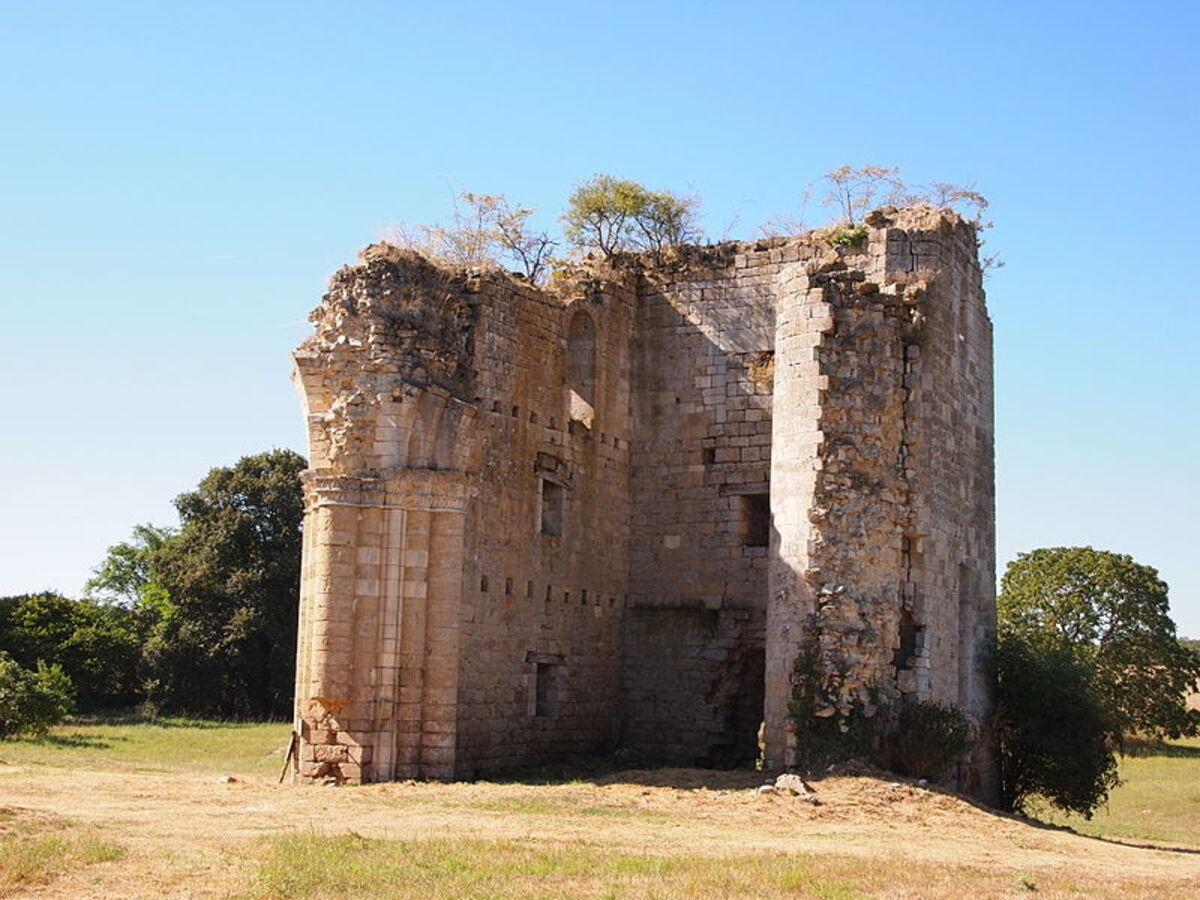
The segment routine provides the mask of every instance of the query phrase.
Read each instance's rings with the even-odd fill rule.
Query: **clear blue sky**
[[[973,182],[993,200],[991,241],[1009,263],[988,282],[997,349],[999,563],[1036,546],[1087,544],[1128,553],[1161,570],[1182,632],[1200,637],[1198,303],[1190,281],[1197,253],[1200,3],[1023,3],[619,3],[7,3],[0,24],[1,113],[0,291],[3,315],[0,594],[55,588],[74,595],[109,546],[139,522],[176,523],[171,500],[213,467],[277,445],[305,450],[288,361],[329,274],[391,222],[444,220],[454,188],[506,193],[552,222],[575,183],[600,171],[702,196],[710,233],[752,237],[766,216],[794,208],[808,183],[841,163],[901,165],[908,180]]]

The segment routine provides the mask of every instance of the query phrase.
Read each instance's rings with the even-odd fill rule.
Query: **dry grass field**
[[[44,740],[0,744],[0,896],[52,898],[221,897],[245,898],[437,897],[999,897],[1033,894],[1051,897],[1200,897],[1200,744],[1183,747],[1182,755],[1147,755],[1126,760],[1127,792],[1143,762],[1162,767],[1184,801],[1171,806],[1153,834],[1130,834],[1140,822],[1092,820],[1100,838],[989,812],[955,797],[889,778],[833,776],[814,783],[818,802],[757,793],[758,773],[672,769],[624,772],[560,783],[394,784],[339,788],[275,784],[288,726],[128,722],[64,725]]]

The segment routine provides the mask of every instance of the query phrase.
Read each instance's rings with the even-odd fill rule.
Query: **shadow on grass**
[[[219,720],[184,717],[161,716],[130,710],[122,710],[84,715],[76,715],[68,718],[68,724],[80,726],[104,726],[111,727],[148,726],[162,728],[177,728],[194,730],[209,729],[219,729],[258,726],[264,724],[276,724],[245,720]],[[287,724],[285,720],[277,724]]]
[[[1200,759],[1200,746],[1181,745],[1160,740],[1139,738],[1131,738],[1125,742],[1124,755],[1131,757],[1159,757]]]
[[[50,746],[62,749],[93,749],[102,750],[111,749],[112,745],[111,739],[105,739],[79,732],[67,734],[49,734],[29,740],[33,743]],[[127,740],[123,737],[116,740]]]
[[[1094,835],[1079,832],[1067,826],[1061,826],[1062,829],[1080,837],[1119,846],[1170,853],[1188,855],[1200,855],[1200,848],[1175,844],[1145,842],[1131,838],[1126,838]],[[1040,825],[1044,823],[1035,823]]]
[[[584,782],[600,785],[623,784],[693,790],[704,788],[715,790],[733,790],[758,787],[769,777],[749,766],[735,769],[712,769],[682,766],[651,761],[618,753],[607,756],[581,756],[542,764],[480,771],[478,779],[501,784],[556,785]]]
[[[616,760],[610,756],[580,756],[544,763],[482,770],[476,774],[479,780],[502,784],[552,785],[594,780],[601,776],[610,775],[618,771]]]

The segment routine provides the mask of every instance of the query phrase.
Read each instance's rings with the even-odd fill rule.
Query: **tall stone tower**
[[[808,726],[795,713],[798,658],[827,686],[810,715],[831,721],[880,715],[916,698],[952,704],[981,726],[992,704],[986,662],[995,637],[991,339],[971,227],[950,212],[921,208],[875,212],[861,241],[843,247],[819,235],[676,250],[664,256],[592,261],[543,290],[500,272],[442,269],[405,250],[378,244],[336,275],[313,318],[317,330],[294,355],[310,441],[296,716],[301,749],[298,777],[343,780],[470,777],[481,770],[621,747],[648,760],[731,766],[754,758],[760,721],[766,722],[766,765],[779,769],[797,762]],[[962,766],[961,783],[986,794],[989,763],[984,750]]]

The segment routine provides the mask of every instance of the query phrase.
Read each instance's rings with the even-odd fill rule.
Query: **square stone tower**
[[[794,705],[797,659],[813,660],[828,688],[813,717],[885,716],[908,699],[932,699],[958,707],[980,728],[991,710],[988,655],[995,639],[991,327],[983,301],[973,228],[948,211],[919,208],[876,211],[861,242],[843,247],[815,235],[587,261],[543,290],[502,272],[441,268],[402,248],[376,244],[334,276],[295,359],[310,443],[296,710],[300,779],[470,778],[479,771],[620,747],[647,760],[729,766],[754,759],[763,722],[768,767],[795,765],[807,731]],[[961,770],[964,785],[986,794],[990,762],[985,751]]]

